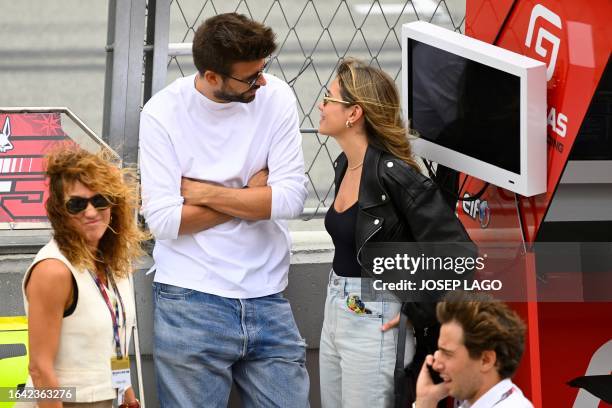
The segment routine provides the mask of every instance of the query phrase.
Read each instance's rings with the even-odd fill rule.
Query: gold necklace
[[[348,167],[349,172],[350,171],[355,170],[363,165],[363,160],[362,162],[357,165],[356,165],[352,167]]]

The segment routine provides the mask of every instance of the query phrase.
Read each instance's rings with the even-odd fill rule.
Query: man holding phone
[[[412,408],[435,408],[438,402],[449,395],[462,402],[459,408],[534,408],[531,403],[517,386],[511,382],[511,378],[518,366],[524,350],[525,326],[520,317],[505,304],[497,301],[488,296],[467,294],[463,292],[452,292],[447,295],[444,301],[437,305],[437,317],[441,325],[437,351],[433,355],[428,355],[421,369],[417,383],[417,398]],[[440,374],[442,382],[434,384],[430,370]]]

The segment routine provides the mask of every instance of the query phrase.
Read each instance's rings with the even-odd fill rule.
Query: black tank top
[[[355,237],[356,225],[358,209],[358,202],[343,212],[339,213],[334,209],[334,205],[331,206],[325,217],[325,227],[332,239],[335,249],[333,259],[333,268],[335,273],[340,276],[347,277],[361,277],[361,268],[357,260]]]

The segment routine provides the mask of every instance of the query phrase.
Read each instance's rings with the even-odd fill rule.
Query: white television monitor
[[[413,142],[413,150],[417,155],[525,196],[531,196],[546,192],[547,153],[546,148],[546,67],[544,63],[504,49],[425,22],[414,22],[402,25],[402,92],[404,115],[410,125],[420,136]]]

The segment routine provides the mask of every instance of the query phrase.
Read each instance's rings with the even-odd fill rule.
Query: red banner
[[[458,203],[457,214],[476,242],[508,241],[533,243],[549,208],[566,165],[570,152],[609,59],[612,48],[612,26],[609,22],[612,11],[612,2],[605,0],[576,1],[572,0],[467,0],[466,33],[465,34],[547,63],[547,193],[527,198],[491,185],[477,201]],[[586,392],[570,387],[567,382],[577,377],[595,375],[603,364],[609,364],[612,346],[611,303],[543,303],[529,302],[512,305],[528,322],[528,339],[522,364],[515,378],[537,407],[608,406]],[[517,279],[536,290],[534,259],[526,264],[526,271],[514,271]],[[480,191],[485,184],[480,180],[468,177],[461,195],[468,198]],[[589,277],[577,276],[585,285]]]
[[[48,194],[43,167],[43,160],[46,153],[57,144],[69,140],[61,127],[61,113],[38,113],[34,114],[0,114],[0,223],[39,222],[47,222],[44,204]]]
[[[458,213],[465,226],[473,232],[477,240],[484,239],[499,240],[500,232],[504,237],[501,241],[513,236],[520,240],[522,231],[526,242],[533,242],[549,207],[567,162],[569,154],[607,63],[612,47],[612,26],[608,21],[612,11],[612,3],[608,0],[594,0],[583,2],[554,0],[530,1],[503,1],[471,0],[467,2],[466,34],[488,42],[497,41],[495,45],[547,63],[547,103],[547,146],[547,193],[528,198],[515,197],[514,193],[490,186],[480,199],[476,220],[473,213],[467,214],[464,208],[458,208]],[[482,181],[469,177],[461,194],[471,197],[485,185]],[[486,223],[479,221],[483,216],[487,219]],[[520,216],[520,225],[516,220]]]

